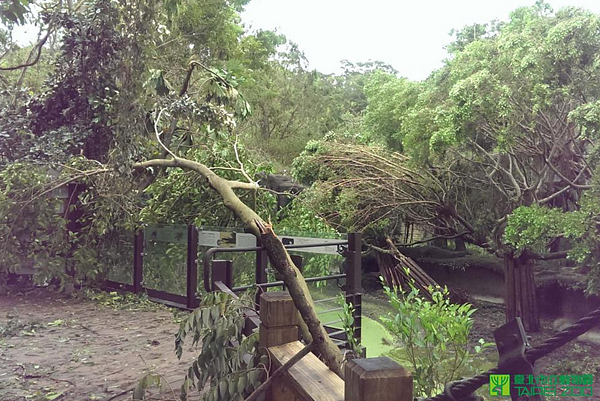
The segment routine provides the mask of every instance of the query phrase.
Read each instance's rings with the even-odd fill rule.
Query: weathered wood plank
[[[345,385],[346,401],[413,401],[413,381],[412,374],[397,363],[385,357],[377,357],[379,358],[359,359],[355,359],[346,363],[345,370],[345,376],[346,380]]]
[[[342,379],[334,373],[313,354],[311,352],[289,369],[286,375],[286,384],[304,401],[344,401],[344,383]],[[301,351],[304,346],[298,341],[268,348],[275,366],[278,367],[282,365],[296,354]]]
[[[299,340],[299,335],[298,326],[291,326],[268,328],[262,323],[260,326],[260,331],[259,346],[267,348],[267,347],[276,346],[287,343]]]
[[[260,297],[260,316],[262,324],[267,328],[290,326],[297,325],[298,313],[293,301],[289,293],[281,291],[271,292],[262,293]]]
[[[267,348],[297,341],[299,338],[299,333],[297,324],[298,320],[298,312],[289,293],[285,292],[268,292],[260,294],[260,319],[261,317],[259,344],[260,348]],[[266,401],[295,401],[296,397],[294,391],[289,388],[286,378],[280,377],[271,389],[267,392]],[[271,373],[274,373],[273,368],[277,368],[280,366],[271,366]]]

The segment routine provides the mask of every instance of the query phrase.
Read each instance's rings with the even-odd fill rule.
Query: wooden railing
[[[413,401],[413,380],[410,372],[395,362],[385,357],[347,360],[344,369],[345,378],[344,380],[331,371],[313,353],[308,353],[285,371],[282,375],[275,378],[267,393],[266,399],[272,401]],[[299,341],[298,326],[298,313],[288,292],[265,292],[260,296],[260,345],[268,350],[271,361],[271,375],[302,351],[306,347]]]

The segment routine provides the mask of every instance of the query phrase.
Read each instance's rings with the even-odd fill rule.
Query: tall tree
[[[516,10],[498,32],[456,47],[453,56],[444,67],[422,83],[411,83],[388,76],[373,76],[368,92],[367,118],[373,120],[374,133],[390,146],[410,157],[400,164],[380,155],[371,161],[381,160],[379,179],[384,180],[390,165],[412,167],[414,182],[425,189],[418,194],[407,190],[410,181],[399,181],[400,188],[394,185],[382,186],[370,196],[360,193],[359,211],[382,211],[386,217],[396,213],[430,225],[439,238],[462,238],[501,257],[505,262],[507,320],[521,315],[528,330],[539,330],[539,319],[536,306],[533,266],[535,260],[566,257],[567,253],[554,238],[545,249],[516,248],[503,237],[509,214],[521,207],[559,208],[566,211],[579,209],[583,192],[590,189],[596,155],[597,104],[600,99],[596,82],[600,77],[600,39],[597,35],[600,17],[584,10],[569,8],[553,13],[545,3],[538,2],[535,6]],[[371,172],[365,177],[377,177],[377,171],[365,161],[360,169],[352,167],[356,162],[340,167],[336,188],[356,186],[364,169]],[[416,179],[415,169],[428,169],[428,180]],[[320,149],[321,159],[332,161],[341,159]],[[401,196],[397,202],[392,201],[402,188],[409,196]],[[366,209],[369,203],[385,207]],[[369,190],[366,178],[362,190]]]
[[[269,224],[244,202],[242,194],[259,190],[257,180],[249,175],[237,145],[236,121],[249,115],[249,105],[236,88],[236,81],[230,72],[207,64],[212,60],[217,65],[229,57],[229,45],[236,45],[241,31],[235,21],[243,1],[207,2],[207,8],[198,9],[195,2],[169,1],[116,2],[109,0],[93,0],[81,15],[64,15],[59,21],[65,30],[55,72],[41,94],[21,106],[29,121],[21,121],[16,132],[10,131],[8,136],[16,141],[26,136],[23,160],[34,150],[44,150],[34,155],[35,162],[46,162],[47,167],[60,165],[65,175],[57,185],[84,178],[96,177],[106,183],[114,183],[118,192],[124,182],[129,182],[130,197],[110,198],[110,194],[102,194],[121,207],[120,202],[140,202],[134,184],[146,178],[146,171],[156,175],[158,170],[180,169],[199,176],[198,182],[218,194],[224,206],[252,233],[260,238],[266,249],[273,267],[281,274],[308,329],[307,334],[330,369],[341,376],[341,353],[329,337],[318,318],[306,282]],[[191,13],[209,27],[218,20],[224,35],[214,42],[213,31],[202,32],[206,37],[197,43],[189,43],[190,38],[184,36],[180,46],[166,47],[169,42],[169,24],[177,30],[187,21],[178,19],[187,12]],[[210,148],[208,139],[231,143],[236,165],[210,166],[197,159],[202,149]],[[191,58],[183,58],[179,50],[192,50]],[[47,195],[48,188],[34,194],[32,199]]]

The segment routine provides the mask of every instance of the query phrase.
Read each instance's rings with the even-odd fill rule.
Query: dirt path
[[[174,400],[194,352],[185,352],[182,361],[178,361],[174,352],[174,335],[178,328],[172,311],[149,302],[123,304],[121,299],[112,299],[109,293],[99,293],[100,300],[90,300],[83,297],[73,298],[50,292],[36,290],[23,295],[0,296],[0,401],[126,400],[133,398],[130,391],[147,372],[159,373],[169,382],[175,393],[175,397],[167,385],[160,394],[154,390],[151,400]],[[600,399],[600,346],[582,341],[575,341],[539,361],[538,368],[544,374],[591,374],[595,376],[594,397],[554,397],[561,401]],[[491,332],[503,322],[504,314],[501,306],[479,302],[471,337],[473,344],[481,337],[492,342]],[[375,318],[385,313],[386,299],[367,295],[364,313]],[[478,372],[497,364],[496,352],[490,348],[480,364],[471,367]],[[544,321],[544,329],[532,337],[532,344],[538,344],[556,332]],[[109,305],[122,306],[117,310]]]
[[[118,310],[89,299],[69,298],[46,291],[34,291],[24,295],[0,296],[0,401],[36,400],[108,400],[121,393],[115,400],[131,399],[132,393],[127,391],[135,386],[140,378],[147,372],[158,372],[168,381],[176,392],[180,386],[193,353],[185,353],[181,361],[177,360],[174,351],[174,335],[178,328],[171,311],[147,304],[130,305],[126,308]],[[175,399],[167,386],[163,394],[152,399]]]

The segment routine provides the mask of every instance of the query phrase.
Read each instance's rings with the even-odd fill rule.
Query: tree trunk
[[[462,251],[462,252],[466,251],[466,246],[465,241],[461,238],[457,238],[454,240],[455,244],[455,251]]]
[[[209,186],[221,196],[224,204],[244,225],[248,230],[260,239],[269,256],[272,266],[280,273],[297,309],[308,328],[316,351],[331,370],[342,377],[342,356],[340,351],[329,337],[317,316],[309,289],[302,275],[291,259],[288,252],[273,231],[271,226],[265,223],[257,213],[240,200],[233,189],[255,190],[257,184],[245,182],[227,180],[219,176],[206,166],[197,162],[173,156],[173,159],[154,159],[134,164],[134,169],[146,169],[150,167],[175,167],[195,171],[207,179]]]
[[[319,321],[309,289],[300,271],[294,264],[284,246],[272,229],[271,225],[257,221],[256,223],[260,231],[260,236],[261,242],[267,251],[270,260],[273,265],[281,275],[283,280],[288,286],[288,290],[301,317],[306,325],[311,336],[311,340],[326,365],[339,376],[343,378],[342,368],[342,356],[337,346],[332,342],[323,326]]]
[[[442,249],[448,249],[448,243],[447,239],[443,238],[437,238],[432,241],[432,245]],[[434,229],[434,236],[443,236],[444,232],[438,229]]]
[[[508,322],[518,316],[522,319],[525,329],[529,332],[536,332],[540,330],[540,323],[536,300],[535,285],[532,260],[524,257],[515,258],[512,254],[504,254],[505,274],[505,302],[506,318]]]

